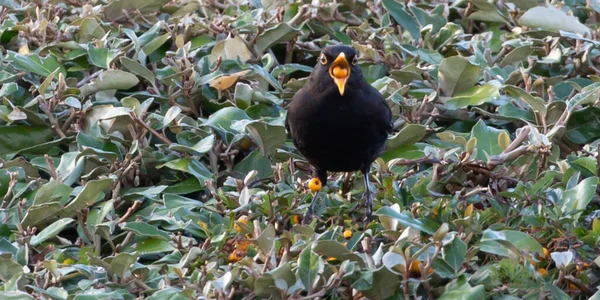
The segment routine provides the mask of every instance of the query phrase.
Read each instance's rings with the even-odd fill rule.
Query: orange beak
[[[351,71],[350,66],[345,56],[344,52],[341,52],[331,65],[330,64],[329,73],[330,75],[339,89],[340,95],[344,95],[345,86],[348,79]]]

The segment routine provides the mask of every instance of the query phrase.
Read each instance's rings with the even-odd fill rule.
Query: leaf
[[[74,216],[77,211],[88,206],[90,206],[96,203],[107,189],[108,189],[114,181],[111,179],[100,179],[98,180],[92,180],[87,182],[83,187],[79,193],[65,208],[60,215],[63,216]]]
[[[168,233],[164,231],[160,230],[155,226],[146,223],[138,222],[128,222],[121,228],[125,231],[129,231],[135,233],[137,238],[141,237],[158,239],[166,241],[170,241],[170,237]]]
[[[195,177],[202,186],[204,186],[204,182],[212,177],[213,174],[200,162],[189,157],[180,159],[172,160],[164,164],[157,166],[157,168],[161,168],[166,167],[175,170],[181,171],[185,173],[188,173]]]
[[[598,177],[589,177],[583,180],[576,186],[570,189],[563,192],[560,201],[557,203],[558,205],[564,213],[572,213],[572,212],[585,209],[593,198],[595,194],[597,188],[598,182]],[[575,223],[581,214],[581,211],[573,215],[574,221]]]
[[[545,118],[547,111],[546,106],[544,100],[538,97],[533,96],[522,89],[516,86],[510,85],[506,85],[504,88],[507,93],[512,96],[516,98],[520,99],[526,103],[531,107],[533,111],[537,111]]]
[[[42,76],[47,77],[53,72],[58,69],[61,74],[66,75],[66,71],[63,65],[59,63],[56,57],[50,54],[42,58],[36,54],[26,55],[19,54],[8,50],[8,57],[13,60],[14,64],[21,69]]]
[[[35,205],[29,207],[21,223],[23,227],[31,226],[35,226],[41,224],[48,223],[51,219],[55,219],[58,215],[58,213],[64,211],[64,206],[57,202],[51,202]]]
[[[404,5],[394,0],[383,0],[382,3],[383,7],[387,10],[397,23],[409,32],[413,39],[417,41],[420,39],[420,29],[418,24],[413,17],[408,14],[405,9]]]
[[[52,140],[52,130],[47,127],[20,125],[14,125],[12,126],[0,126],[0,155],[5,155],[17,152],[25,148],[29,148]]]
[[[438,76],[440,89],[448,96],[451,96],[471,88],[478,82],[480,71],[481,70],[480,66],[472,64],[469,59],[461,56],[451,56],[453,57],[445,58],[438,67]]]
[[[340,261],[344,261],[347,260],[355,262],[362,268],[366,265],[364,260],[359,256],[351,252],[344,246],[338,242],[333,240],[318,240],[312,248],[312,250],[320,255],[328,257],[333,257]]]
[[[262,53],[273,45],[279,43],[287,41],[297,35],[298,30],[286,23],[280,23],[266,30],[260,35],[256,39],[256,45],[258,53]]]
[[[154,84],[156,80],[154,73],[147,69],[147,68],[136,61],[126,57],[121,57],[120,60],[121,64],[128,70],[133,73],[147,80],[149,83]]]
[[[278,147],[282,146],[285,142],[287,138],[286,130],[284,126],[274,125],[259,121],[255,121],[247,124],[245,128],[248,133],[250,137],[258,146],[263,156],[268,156],[273,154]]]
[[[488,82],[481,86],[476,86],[456,94],[456,95],[444,103],[444,106],[449,109],[456,109],[465,108],[469,106],[477,106],[498,99],[500,95],[499,91],[502,86],[498,81],[493,80]]]
[[[120,278],[124,278],[127,273],[131,272],[131,266],[137,261],[138,257],[136,254],[124,253],[120,253],[111,261],[109,270]]]
[[[136,10],[143,14],[145,13],[158,12],[162,6],[169,2],[169,0],[114,0],[104,7],[104,15],[109,21],[114,22],[122,19],[133,14],[133,10]],[[127,10],[127,14],[123,12]]]
[[[234,60],[239,59],[243,64],[247,61],[252,58],[252,54],[240,36],[237,35],[233,38],[229,37],[224,40],[218,42],[213,48],[209,57],[209,60],[211,64],[217,61],[220,56],[224,60]]]
[[[492,127],[487,126],[483,120],[479,120],[476,124],[472,129],[471,133],[470,138],[475,138],[477,141],[476,147],[477,151],[477,159],[484,161],[487,161],[489,156],[502,154],[502,149],[499,143],[499,135],[503,130],[496,129]]]
[[[591,34],[589,28],[579,22],[579,21],[576,17],[567,15],[562,11],[553,7],[546,7],[536,6],[526,11],[519,20],[519,25],[537,28],[552,31],[567,31],[581,34],[589,37]]]
[[[508,251],[509,249],[515,253],[520,253],[523,251],[535,252],[542,253],[542,246],[532,237],[528,234],[523,232],[512,230],[495,231],[487,228],[483,233],[483,235],[480,241],[480,247],[482,251],[504,256],[508,256]]]
[[[425,126],[420,124],[406,124],[398,133],[388,138],[386,146],[386,151],[390,151],[390,150],[404,146],[411,145],[415,143],[420,141],[426,135],[427,131]]]
[[[81,87],[81,92],[82,98],[100,91],[111,90],[125,90],[131,88],[139,83],[139,79],[131,73],[126,72],[119,70],[109,70],[101,73],[98,78],[91,83],[86,84]]]
[[[318,281],[320,276],[318,275],[322,272],[323,264],[322,259],[318,255],[312,251],[311,247],[305,247],[303,251],[301,252],[299,257],[298,262],[297,276],[303,284],[308,293],[312,293],[313,288]]]
[[[18,86],[16,83],[12,82],[11,83],[7,83],[2,85],[2,87],[0,87],[0,97],[3,97],[10,96],[15,92],[18,90]]]
[[[586,144],[600,138],[600,107],[592,106],[573,112],[570,116],[567,122],[565,136],[574,143],[581,144]]]
[[[76,220],[69,218],[64,218],[59,220],[58,220],[53,223],[31,238],[30,242],[29,244],[34,247],[46,241],[47,240],[52,238],[59,234],[64,228]]]
[[[214,144],[215,140],[215,135],[210,135],[198,141],[199,142],[191,146],[186,146],[178,144],[170,144],[169,149],[176,151],[188,153],[200,156],[204,154],[209,152],[212,148]]]
[[[392,218],[397,220],[399,224],[405,227],[411,227],[426,233],[432,236],[437,230],[437,226],[427,222],[412,218],[411,216],[397,212],[390,207],[384,206],[375,212],[374,215],[380,216],[384,216]]]
[[[537,49],[529,45],[525,45],[516,48],[507,54],[498,65],[500,66],[498,67],[504,67],[525,61],[525,60]]]
[[[110,65],[115,58],[119,55],[119,51],[110,50],[106,48],[96,48],[93,43],[88,43],[88,56],[91,62],[95,65],[101,68],[108,69],[110,68]]]
[[[229,75],[225,75],[217,78],[211,81],[209,85],[214,88],[221,92],[229,88],[235,84],[239,78],[244,76],[245,75],[249,72],[249,70],[246,70],[238,72]]]

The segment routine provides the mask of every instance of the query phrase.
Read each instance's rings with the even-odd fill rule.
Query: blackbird
[[[343,45],[325,47],[320,54],[318,61],[304,86],[294,96],[287,110],[285,125],[295,146],[313,167],[313,182],[317,183],[318,188],[304,217],[305,222],[311,219],[321,186],[327,184],[327,172],[347,172],[360,171],[364,174],[366,215],[367,221],[371,219],[373,198],[368,183],[368,175],[371,164],[380,155],[384,149],[388,134],[392,132],[392,116],[390,108],[382,95],[365,80],[358,65],[358,53],[351,47]]]

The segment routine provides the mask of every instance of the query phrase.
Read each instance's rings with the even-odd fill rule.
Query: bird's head
[[[358,54],[356,50],[350,46],[340,45],[330,46],[323,49],[320,54],[313,72],[315,79],[322,84],[328,85],[332,83],[331,79],[337,87],[341,96],[343,96],[347,85],[362,79],[362,73],[358,65]]]

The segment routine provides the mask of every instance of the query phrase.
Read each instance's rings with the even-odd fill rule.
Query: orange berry
[[[244,216],[240,216],[237,221],[246,224],[248,224],[248,221],[247,216],[243,215]],[[234,224],[234,229],[239,232],[241,232],[242,229],[241,228],[238,224]]]
[[[537,271],[539,275],[540,274],[542,277],[546,277],[548,275],[548,271],[547,270],[543,268],[539,268]]]
[[[301,216],[299,215],[295,215],[290,219],[292,220],[292,224],[300,224],[301,222]]]
[[[578,287],[574,284],[573,283],[569,283],[569,289],[574,290],[578,290]]]
[[[229,262],[234,263],[239,261],[240,259],[241,261],[242,256],[237,254],[242,254],[237,252],[239,251],[235,251],[231,253],[230,254],[228,257]]]
[[[348,229],[343,232],[343,236],[345,239],[349,239],[351,238],[353,234],[351,230],[349,229]]]
[[[420,273],[420,266],[421,262],[419,261],[413,261],[410,266],[410,271],[414,273]]]
[[[312,178],[309,183],[308,185],[309,189],[313,192],[317,192],[318,191],[322,188],[322,184],[320,180],[317,178]]]
[[[334,66],[332,74],[333,72],[334,77],[340,78],[344,78],[347,77],[348,73],[348,70],[349,69],[338,66]]]

